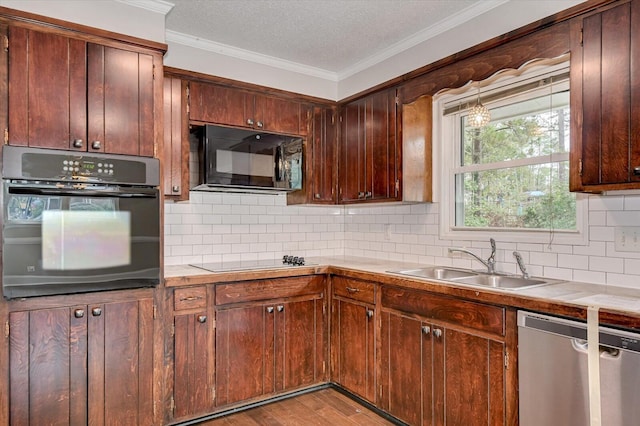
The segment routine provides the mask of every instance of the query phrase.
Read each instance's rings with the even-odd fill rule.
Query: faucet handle
[[[525,266],[524,261],[520,253],[514,250],[513,255],[516,260],[517,264],[520,269],[522,273],[522,277],[528,280],[529,276]]]

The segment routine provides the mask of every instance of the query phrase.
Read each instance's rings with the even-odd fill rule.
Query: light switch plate
[[[640,227],[615,227],[615,247],[616,251],[623,252],[640,252]]]

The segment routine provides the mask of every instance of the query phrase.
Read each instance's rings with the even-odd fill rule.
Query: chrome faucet
[[[529,279],[529,275],[524,264],[523,258],[522,257],[520,253],[514,250],[513,255],[516,260],[517,264],[520,269],[522,273],[522,277],[525,279]]]
[[[478,256],[474,253],[466,249],[462,248],[449,248],[448,253],[459,252],[467,254],[471,256],[484,265],[487,269],[487,273],[491,274],[495,274],[495,266],[496,262],[495,260],[496,248],[496,244],[494,239],[490,237],[490,242],[492,251],[487,261],[484,260]]]

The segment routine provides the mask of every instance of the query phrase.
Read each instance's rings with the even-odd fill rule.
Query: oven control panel
[[[100,154],[94,153],[87,155],[75,152],[22,147],[5,146],[3,150],[3,178],[28,180],[47,181],[101,182],[105,183],[159,186],[159,161],[154,158],[119,155]]]

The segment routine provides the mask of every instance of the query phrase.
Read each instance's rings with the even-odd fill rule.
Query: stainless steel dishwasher
[[[587,328],[586,323],[529,312],[518,311],[519,410],[521,426],[553,426],[589,426],[589,395],[587,345]],[[599,331],[600,351],[600,382],[602,426],[640,425],[640,334],[600,326]]]

